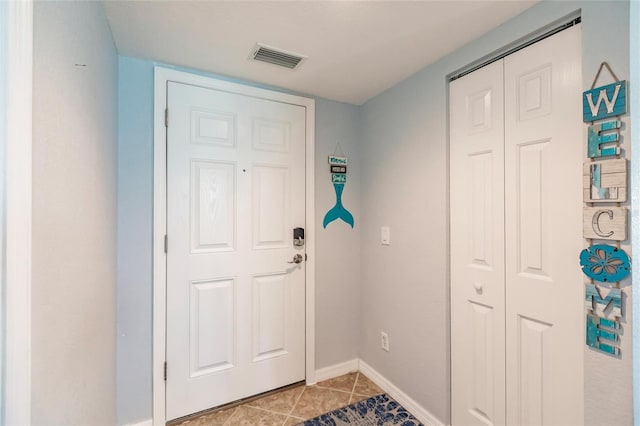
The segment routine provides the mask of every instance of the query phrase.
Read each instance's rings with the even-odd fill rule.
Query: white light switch
[[[390,228],[385,226],[383,227],[381,227],[381,244],[384,245],[390,245]]]

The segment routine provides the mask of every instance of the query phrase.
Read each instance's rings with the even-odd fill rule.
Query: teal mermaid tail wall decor
[[[345,209],[342,203],[342,195],[344,187],[344,183],[335,183],[333,184],[336,195],[336,202],[335,206],[328,211],[325,216],[323,222],[323,227],[326,228],[328,224],[338,219],[342,219],[345,223],[349,224],[353,229],[354,225],[354,219],[352,215],[349,211]]]

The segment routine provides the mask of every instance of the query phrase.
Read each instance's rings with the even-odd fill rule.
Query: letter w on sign
[[[589,122],[625,114],[627,112],[626,93],[627,82],[624,80],[618,82],[583,92],[583,122]]]

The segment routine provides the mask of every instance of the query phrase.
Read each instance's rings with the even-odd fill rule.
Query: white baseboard
[[[390,396],[398,402],[419,420],[426,425],[431,426],[444,426],[445,424],[429,412],[423,407],[378,372],[372,367],[363,361],[359,359],[359,371],[361,372],[369,378]]]
[[[148,419],[134,424],[130,424],[126,426],[153,426],[153,421],[152,419]]]
[[[317,382],[333,378],[352,372],[359,370],[359,359],[356,358],[345,362],[316,370],[315,377]],[[312,383],[306,383],[309,384],[314,384]]]

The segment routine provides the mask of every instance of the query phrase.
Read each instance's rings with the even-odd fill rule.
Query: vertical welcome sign
[[[586,330],[586,345],[594,349],[612,355],[620,356],[619,342],[620,320],[623,314],[623,300],[619,282],[628,276],[630,269],[629,257],[620,246],[621,241],[627,240],[627,209],[620,204],[627,201],[627,160],[622,158],[620,130],[622,126],[621,116],[627,113],[627,81],[617,82],[583,92],[583,121],[589,124],[587,135],[587,160],[583,169],[583,190],[584,194],[583,235],[589,246],[580,253],[580,262],[583,272],[590,280],[585,284]],[[602,62],[595,81],[605,65],[616,79],[608,64]]]

